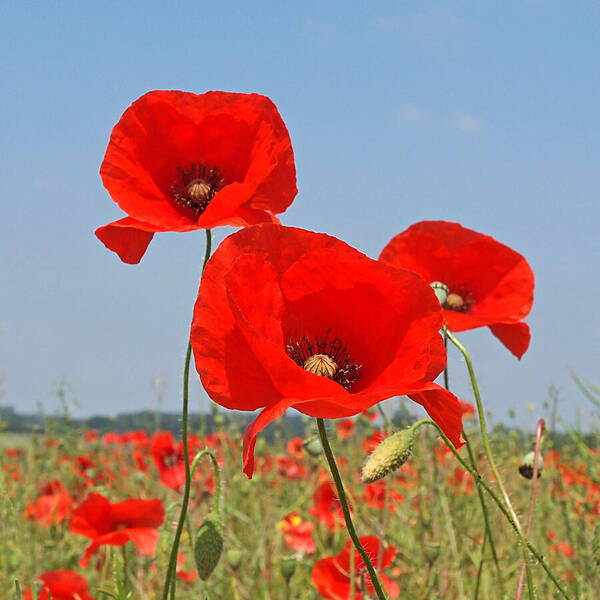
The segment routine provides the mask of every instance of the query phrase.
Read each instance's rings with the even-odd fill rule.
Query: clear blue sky
[[[0,224],[0,369],[4,374],[4,402],[30,412],[41,402],[50,411],[58,405],[51,391],[65,377],[79,403],[78,416],[155,407],[152,379],[163,374],[167,380],[163,408],[179,411],[182,364],[204,245],[204,232],[158,235],[139,266],[124,265],[92,236],[95,228],[122,215],[102,186],[98,172],[112,126],[131,102],[151,89],[220,90],[262,93],[274,99],[288,127],[295,148],[299,194],[282,222],[335,235],[375,258],[393,235],[422,219],[449,219],[491,235],[526,255],[536,274],[536,300],[529,320],[534,341],[521,363],[487,331],[463,333],[462,340],[471,349],[487,405],[497,418],[505,418],[508,408],[518,409],[523,424],[531,425],[539,413],[524,410],[531,401],[540,409],[550,383],[561,389],[563,414],[573,421],[579,409],[586,420],[590,408],[569,379],[569,366],[583,377],[600,383],[600,263],[598,182],[600,170],[600,62],[598,58],[598,3],[520,0],[496,2],[205,3],[201,2],[4,2],[0,8],[1,128],[0,188],[3,214]],[[455,390],[470,399],[464,367],[453,352],[449,362]],[[207,403],[196,385],[192,409]],[[222,228],[215,233],[217,242],[231,231]]]

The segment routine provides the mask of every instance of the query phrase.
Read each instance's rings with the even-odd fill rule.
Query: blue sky
[[[157,235],[140,265],[124,265],[95,239],[93,229],[122,215],[102,186],[98,172],[112,127],[132,101],[151,89],[180,89],[199,93],[213,89],[267,94],[277,105],[292,136],[300,194],[282,218],[283,223],[336,235],[374,258],[394,235],[420,219],[450,219],[495,237],[527,256],[536,274],[536,300],[529,321],[534,335],[530,349],[520,363],[486,330],[460,336],[472,352],[487,406],[499,420],[516,408],[521,424],[534,424],[551,383],[560,389],[562,414],[572,422],[579,412],[587,422],[589,407],[569,378],[570,366],[584,378],[600,383],[599,246],[600,78],[597,37],[600,8],[597,4],[525,0],[496,2],[200,3],[196,2],[4,3],[0,9],[0,71],[2,75],[0,188],[3,212],[0,228],[0,369],[4,375],[4,402],[29,412],[41,403],[51,412],[58,404],[52,391],[60,379],[68,381],[78,416],[156,407],[152,382],[158,375],[167,378],[163,408],[179,411],[182,365],[204,246],[203,233]],[[457,392],[470,400],[465,369],[454,352],[450,354],[451,379]],[[191,408],[198,409],[208,403],[196,384]],[[232,231],[223,228],[214,232],[217,242]]]

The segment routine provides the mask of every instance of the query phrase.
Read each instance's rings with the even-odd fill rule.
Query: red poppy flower
[[[337,426],[336,428],[338,437],[345,440],[350,438],[354,436],[355,432],[355,425],[353,420],[349,419],[342,419],[337,422]]]
[[[292,456],[299,459],[303,458],[303,446],[304,440],[300,437],[294,437],[287,442],[287,452]]]
[[[309,521],[303,521],[298,512],[292,512],[285,517],[284,520],[278,523],[278,527],[283,533],[286,546],[294,551],[310,555],[314,554],[316,548],[316,544],[313,538],[314,523]]]
[[[390,487],[388,490],[389,482],[386,480],[380,480],[365,486],[365,491],[361,497],[370,507],[382,509],[386,508],[386,495],[387,497],[387,507],[390,512],[395,513],[396,511],[396,505],[404,501],[405,497]]]
[[[69,570],[56,570],[43,573],[38,579],[43,583],[42,588],[37,597],[38,600],[71,600],[95,600],[88,592],[89,585],[85,578],[73,571]],[[24,594],[24,600],[32,600],[32,596],[31,591],[28,586]]]
[[[353,416],[385,399],[404,394],[423,405],[456,445],[461,445],[461,409],[457,398],[432,381],[445,368],[446,354],[439,331],[443,322],[438,300],[429,285],[413,273],[395,269],[371,259],[334,237],[268,223],[242,230],[224,240],[206,266],[197,301],[190,335],[197,368],[209,397],[226,408],[249,411],[264,409],[244,434],[244,471],[250,478],[253,470],[253,454],[257,434],[270,422],[279,417],[290,407],[313,417],[330,418]]]
[[[350,559],[350,552],[354,550],[354,571],[355,575],[354,590],[354,599],[360,600],[364,598],[361,589],[361,578],[364,573],[366,590],[370,596],[375,592],[363,559],[357,551],[352,549],[352,543],[350,539],[346,544],[344,550],[334,557],[327,557],[316,562],[313,567],[311,578],[319,593],[325,598],[332,600],[346,600],[351,598]],[[396,554],[395,546],[389,546],[381,552],[381,560],[378,566],[376,558],[380,556],[380,540],[374,536],[364,536],[359,538],[367,554],[375,560],[379,578],[382,584],[390,598],[397,598],[400,593],[399,585],[381,572],[391,564]]]
[[[36,521],[43,526],[62,523],[68,518],[73,501],[68,492],[57,479],[43,486],[39,497],[28,505],[26,509],[26,515],[29,520]]]
[[[164,521],[165,512],[162,501],[158,499],[145,500],[139,499],[130,499],[112,504],[106,497],[96,493],[90,493],[82,504],[73,511],[70,526],[71,532],[84,536],[92,540],[79,564],[83,567],[87,566],[90,558],[101,545],[122,546],[131,540],[141,553],[148,555],[154,554],[159,536],[157,529]]]
[[[459,332],[488,325],[493,333],[516,357],[521,358],[527,349],[530,341],[529,326],[522,321],[529,313],[533,304],[534,274],[524,257],[491,237],[463,227],[457,223],[438,221],[424,221],[415,224],[392,239],[381,253],[379,260],[399,268],[411,270],[419,274],[430,283],[439,282],[448,287],[448,294],[443,307],[445,322],[451,331]]]
[[[339,498],[333,482],[325,481],[319,485],[313,496],[313,506],[310,510],[310,514],[323,523],[332,531],[343,529],[345,525],[344,517]],[[353,511],[352,506],[349,506],[351,514]]]
[[[265,222],[278,222],[274,215],[285,211],[297,193],[293,152],[288,132],[274,104],[266,96],[212,91],[200,95],[179,91],[151,91],[135,101],[125,112],[113,130],[100,172],[104,185],[113,199],[129,216],[98,229],[95,234],[111,250],[115,251],[125,263],[139,263],[155,232],[206,229],[221,225],[244,226]]]

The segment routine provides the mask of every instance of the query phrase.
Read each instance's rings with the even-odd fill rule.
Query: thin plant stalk
[[[530,557],[527,548],[527,541],[522,529],[520,522],[505,487],[494,459],[487,430],[485,415],[478,385],[469,353],[456,337],[448,330],[444,328],[445,333],[453,344],[460,350],[466,362],[477,406],[478,412],[481,435],[487,459],[508,510],[516,527],[517,534],[521,542],[526,569],[528,589],[528,595],[530,600],[534,600],[534,592]]]
[[[462,435],[465,440],[470,463],[473,469],[479,475],[475,478],[476,487],[483,516],[485,529],[482,547],[482,554],[475,583],[474,600],[477,600],[478,596],[482,570],[484,562],[484,553],[486,540],[489,542],[493,560],[495,565],[499,588],[500,588],[500,598],[505,598],[505,590],[504,577],[499,562],[491,527],[489,521],[489,517],[487,508],[480,485],[480,477],[470,442],[465,430],[463,429]],[[445,388],[450,392],[449,383],[448,365],[446,365],[443,374]],[[444,329],[444,345],[447,350],[448,337],[447,331]]]
[[[545,427],[545,423],[543,419],[539,419],[536,429],[536,436],[533,467],[533,473],[527,523],[525,535],[529,538],[533,522],[535,503],[537,482],[539,470],[539,460],[541,443]],[[523,561],[521,566],[517,589],[516,600],[520,600],[521,598],[525,574],[525,565]]]
[[[481,477],[460,455],[456,450],[451,442],[436,422],[430,419],[424,419],[415,423],[412,427],[414,431],[419,427],[425,425],[430,425],[436,428],[441,437],[457,459],[466,470],[475,478],[479,479],[482,488],[488,493],[515,531],[518,533],[518,526],[515,522],[510,512],[496,493]],[[526,546],[540,564],[552,582],[565,600],[573,600],[569,595],[552,571],[542,555],[535,547],[532,543],[526,540]]]
[[[185,471],[185,486],[181,506],[181,510],[172,547],[162,596],[163,600],[167,600],[170,586],[175,584],[175,571],[179,544],[184,525],[188,507],[191,484],[191,472],[189,459],[188,436],[188,408],[189,386],[189,374],[192,350],[190,341],[188,341],[184,368],[183,389],[182,428],[182,441],[184,457]],[[210,229],[206,229],[206,244],[205,255],[201,273],[201,277],[210,256],[212,239]]]
[[[359,539],[354,526],[342,480],[331,448],[328,439],[323,418],[317,418],[317,423],[320,437],[323,448],[336,488],[344,516],[346,526],[349,535],[356,549],[362,557],[368,572],[378,600],[386,600],[386,596],[384,592],[376,572],[369,557]]]

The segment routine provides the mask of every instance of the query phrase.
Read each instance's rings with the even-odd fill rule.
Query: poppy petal
[[[243,471],[250,480],[253,474],[254,466],[254,451],[257,435],[270,423],[276,419],[281,417],[289,407],[291,403],[281,401],[264,408],[255,420],[247,428],[243,437]]]
[[[102,243],[110,250],[118,254],[122,261],[129,264],[135,264],[139,263],[153,237],[154,232],[158,230],[152,226],[137,220],[130,217],[127,217],[122,219],[98,228],[95,233]]]
[[[422,405],[430,416],[439,426],[456,448],[461,447],[466,442],[462,436],[462,408],[460,402],[456,396],[442,387],[436,384],[429,384],[432,388],[418,392],[409,394],[410,398]]]
[[[491,331],[505,346],[509,351],[520,360],[528,348],[531,337],[529,326],[522,321],[517,323],[499,323],[489,326]]]

